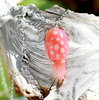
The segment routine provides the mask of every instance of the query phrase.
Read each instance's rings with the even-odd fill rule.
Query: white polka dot
[[[51,49],[53,49],[53,46],[50,46]]]
[[[64,35],[60,34],[61,38],[63,38],[63,36]]]
[[[57,44],[55,44],[54,49],[57,50],[59,49],[59,45]]]
[[[56,58],[59,58],[61,56],[58,54],[56,54]]]
[[[62,60],[61,63],[65,63],[65,60]]]
[[[17,59],[18,55],[18,54],[15,55]]]
[[[56,35],[57,33],[57,31],[54,31],[53,34]]]
[[[50,54],[53,55],[55,53],[52,51],[50,51]]]
[[[52,60],[51,62],[53,66],[55,64]]]
[[[51,37],[50,40],[53,40],[53,37]]]
[[[60,38],[58,37],[57,36],[56,41],[60,41]]]
[[[64,48],[61,48],[60,52],[63,53],[65,52]]]
[[[60,45],[64,45],[64,42],[63,41],[59,42],[62,44]]]

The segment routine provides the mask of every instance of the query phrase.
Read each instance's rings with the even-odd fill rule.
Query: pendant
[[[44,42],[46,53],[50,60],[54,70],[55,74],[58,79],[58,85],[60,86],[65,78],[66,74],[66,67],[65,69],[66,65],[65,60],[68,54],[69,49],[68,38],[65,31],[62,29],[58,27],[52,27],[54,28],[50,28],[49,31],[46,32],[45,40]]]

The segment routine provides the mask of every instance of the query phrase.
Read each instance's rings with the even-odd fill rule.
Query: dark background
[[[83,13],[92,13],[96,15],[99,15],[99,0],[61,0],[62,5],[63,3],[64,8],[65,6],[70,9],[74,11],[80,12]],[[56,0],[58,1],[60,0]]]
[[[67,9],[73,10],[73,11],[81,13],[87,13],[92,14],[99,15],[99,0],[23,0],[23,2],[19,4],[21,5],[25,5],[32,4],[32,3],[36,5],[39,9],[44,10],[49,8],[56,4]]]

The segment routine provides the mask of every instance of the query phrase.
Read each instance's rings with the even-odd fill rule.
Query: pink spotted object
[[[54,70],[58,79],[58,83],[61,84],[63,81],[66,75],[65,76],[66,72],[65,66],[66,66],[65,62],[66,56],[67,58],[69,48],[68,39],[64,30],[63,29],[54,27],[55,28],[48,29],[50,30],[46,33],[45,40],[44,45],[45,43],[45,49],[48,56],[52,64]]]

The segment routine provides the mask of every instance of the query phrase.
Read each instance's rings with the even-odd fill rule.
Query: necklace
[[[66,69],[65,70],[66,63],[65,65],[65,60],[68,54],[69,46],[68,42],[68,38],[65,31],[60,27],[59,26],[59,21],[63,19],[63,18],[68,12],[65,11],[62,15],[55,20],[55,22],[51,21],[35,11],[29,13],[25,12],[27,13],[23,16],[22,14],[21,17],[24,17],[22,19],[26,18],[27,16],[31,16],[35,19],[41,21],[42,21],[42,23],[47,24],[50,26],[50,30],[49,28],[48,31],[46,33],[44,40],[44,45],[46,53],[48,57],[52,64],[54,71],[56,74],[56,76],[58,80],[57,86],[60,86],[65,78],[66,74],[65,76],[66,73],[65,71]],[[25,33],[23,36],[23,50],[22,50],[24,54],[23,57],[22,61],[26,63],[27,64],[29,64],[29,58],[27,54],[27,51],[25,47]],[[32,22],[27,19],[26,20],[27,22],[32,24],[34,27],[38,29],[38,32],[36,33],[39,33],[44,29],[41,27],[41,23],[39,24],[35,22],[37,21]],[[22,33],[24,33],[23,26],[22,24]],[[27,9],[24,9],[24,13],[26,10]],[[32,80],[32,76],[31,79],[29,80]],[[26,70],[27,72],[27,69]]]
[[[26,38],[24,30],[24,16],[21,20],[21,31],[23,35],[22,42],[23,40],[22,48],[23,56],[22,57],[22,61],[23,65],[21,69],[22,73],[25,77],[28,83],[31,84],[34,90],[35,95],[36,93],[35,92],[39,91],[36,89],[40,89],[40,88],[37,82],[30,73],[27,68],[28,66],[29,68],[29,59],[28,52],[26,48],[25,40]]]
[[[46,33],[45,40],[44,42],[45,46],[46,53],[50,60],[52,64],[54,71],[56,74],[57,80],[58,78],[57,87],[60,87],[66,76],[66,72],[65,69],[66,71],[65,65],[66,67],[65,60],[68,54],[69,49],[68,38],[65,31],[61,28],[58,26],[58,22],[65,16],[66,12],[56,20],[56,22],[55,27],[50,28]]]

